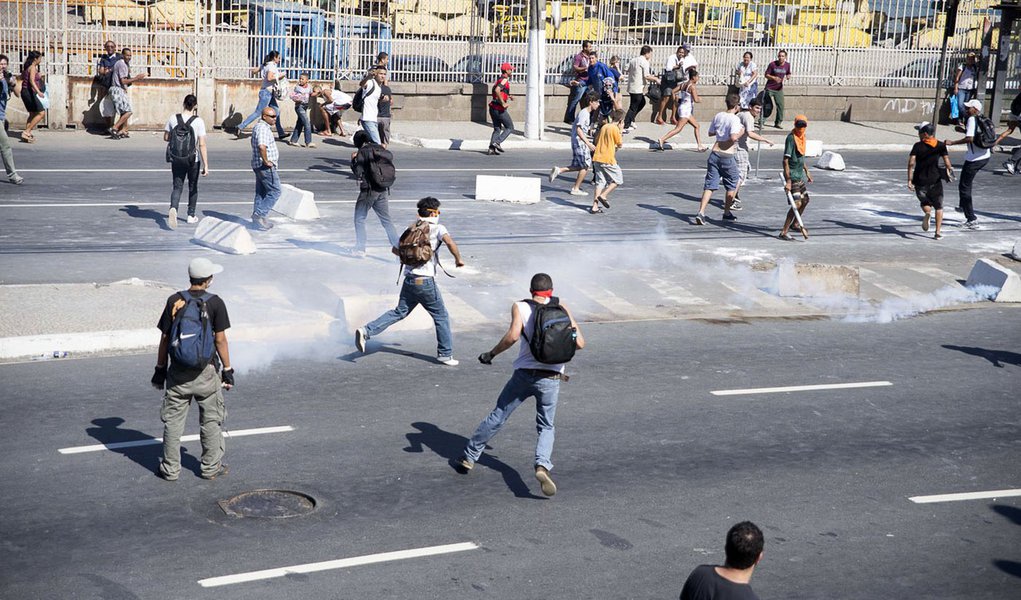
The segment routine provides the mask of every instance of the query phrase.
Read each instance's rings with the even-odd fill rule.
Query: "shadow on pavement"
[[[286,241],[301,249],[314,250],[338,256],[351,257],[352,255],[350,249],[333,242],[315,241],[308,241],[291,238],[288,238]]]
[[[657,212],[662,215],[684,221],[690,224],[693,224],[693,218],[679,212],[674,207],[669,207],[659,206],[642,203],[637,203],[636,206],[640,208]]]
[[[143,209],[136,205],[127,205],[118,210],[126,213],[130,218],[147,219],[152,220],[158,224],[162,230],[171,231],[167,223],[165,214],[151,209]]]
[[[392,346],[399,346],[399,344],[389,345],[381,345],[366,341],[366,351],[363,353],[356,350],[345,355],[337,356],[338,360],[355,363],[357,358],[371,355],[377,353],[385,353],[398,355],[416,359],[433,364],[439,364],[435,357],[412,351],[400,349]],[[354,339],[352,335],[352,344]]]
[[[86,433],[102,444],[108,444],[155,439],[141,431],[119,427],[124,423],[124,419],[117,417],[92,419],[92,424],[97,426],[87,428]],[[155,473],[162,453],[162,446],[159,442],[151,445],[109,449],[109,451],[121,454],[144,468],[151,473]],[[197,475],[202,474],[199,459],[188,454],[186,449],[182,447],[181,452],[182,469],[190,470]]]
[[[1015,352],[1003,350],[993,350],[975,347],[968,347],[945,344],[941,347],[948,349],[983,358],[995,366],[1001,368],[1006,364],[1017,366],[1021,366],[1021,354]]]
[[[907,239],[918,237],[926,237],[918,233],[913,233],[903,232],[891,225],[887,225],[869,226],[828,219],[823,222],[829,222],[844,228],[868,232],[872,232],[884,234],[896,234],[902,238]]]
[[[1012,506],[1000,504],[994,504],[991,509],[998,514],[1004,517],[1016,525],[1021,525],[1021,509]],[[1017,578],[1021,578],[1021,562],[998,559],[992,561],[995,566],[1004,572]]]
[[[589,212],[590,205],[586,203],[584,205],[554,196],[547,196],[546,200],[554,204],[578,209],[584,212]]]
[[[247,227],[251,226],[251,221],[240,216],[212,210],[204,210],[202,212],[204,216],[210,216],[222,220],[238,224]]]
[[[435,425],[425,422],[415,422],[410,425],[419,431],[406,434],[409,444],[403,451],[411,453],[422,453],[424,448],[428,448],[449,463],[461,457],[468,439],[460,435],[444,431]],[[488,454],[483,453],[476,465],[481,465],[496,471],[502,475],[507,486],[516,497],[542,500],[546,500],[545,497],[532,494],[519,473],[508,465]]]
[[[996,213],[985,211],[977,211],[976,209],[975,214],[981,216],[992,219],[1006,220],[1011,221],[1021,222],[1021,217]]]

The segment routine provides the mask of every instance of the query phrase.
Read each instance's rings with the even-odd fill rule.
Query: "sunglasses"
[[[275,119],[278,117],[275,115],[263,115],[263,118]]]

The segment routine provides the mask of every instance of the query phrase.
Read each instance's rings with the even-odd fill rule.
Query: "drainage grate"
[[[255,490],[242,493],[225,500],[221,500],[217,503],[227,515],[234,517],[275,518],[283,518],[299,516],[313,512],[318,504],[313,497],[300,492],[287,490]]]

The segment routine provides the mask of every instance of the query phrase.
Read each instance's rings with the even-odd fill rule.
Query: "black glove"
[[[488,365],[491,365],[493,360],[494,356],[492,352],[484,352],[477,357],[480,363]]]
[[[221,371],[221,379],[224,384],[230,386],[235,386],[234,369],[232,368],[230,369],[225,369]]]
[[[151,381],[152,386],[156,389],[160,390],[164,390],[167,374],[167,367],[156,366]]]

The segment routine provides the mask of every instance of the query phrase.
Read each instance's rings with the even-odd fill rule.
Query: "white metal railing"
[[[0,51],[10,56],[14,69],[27,50],[43,50],[45,72],[91,76],[105,39],[134,50],[133,69],[158,79],[247,78],[269,50],[282,52],[284,68],[294,75],[307,71],[315,79],[358,78],[374,63],[378,51],[388,52],[393,81],[436,82],[481,82],[495,77],[502,62],[512,62],[521,81],[525,74],[528,0],[0,0]],[[604,60],[615,53],[623,58],[622,70],[645,43],[654,48],[653,66],[658,70],[680,42],[691,44],[705,82],[726,83],[745,49],[753,52],[761,73],[780,47],[788,51],[797,81],[808,84],[858,86],[930,86],[934,83],[945,18],[942,0],[578,0],[546,3],[547,61],[546,82],[556,82],[583,39],[594,41]],[[955,65],[966,51],[980,48],[984,30],[997,34],[992,0],[962,0],[947,64]]]

